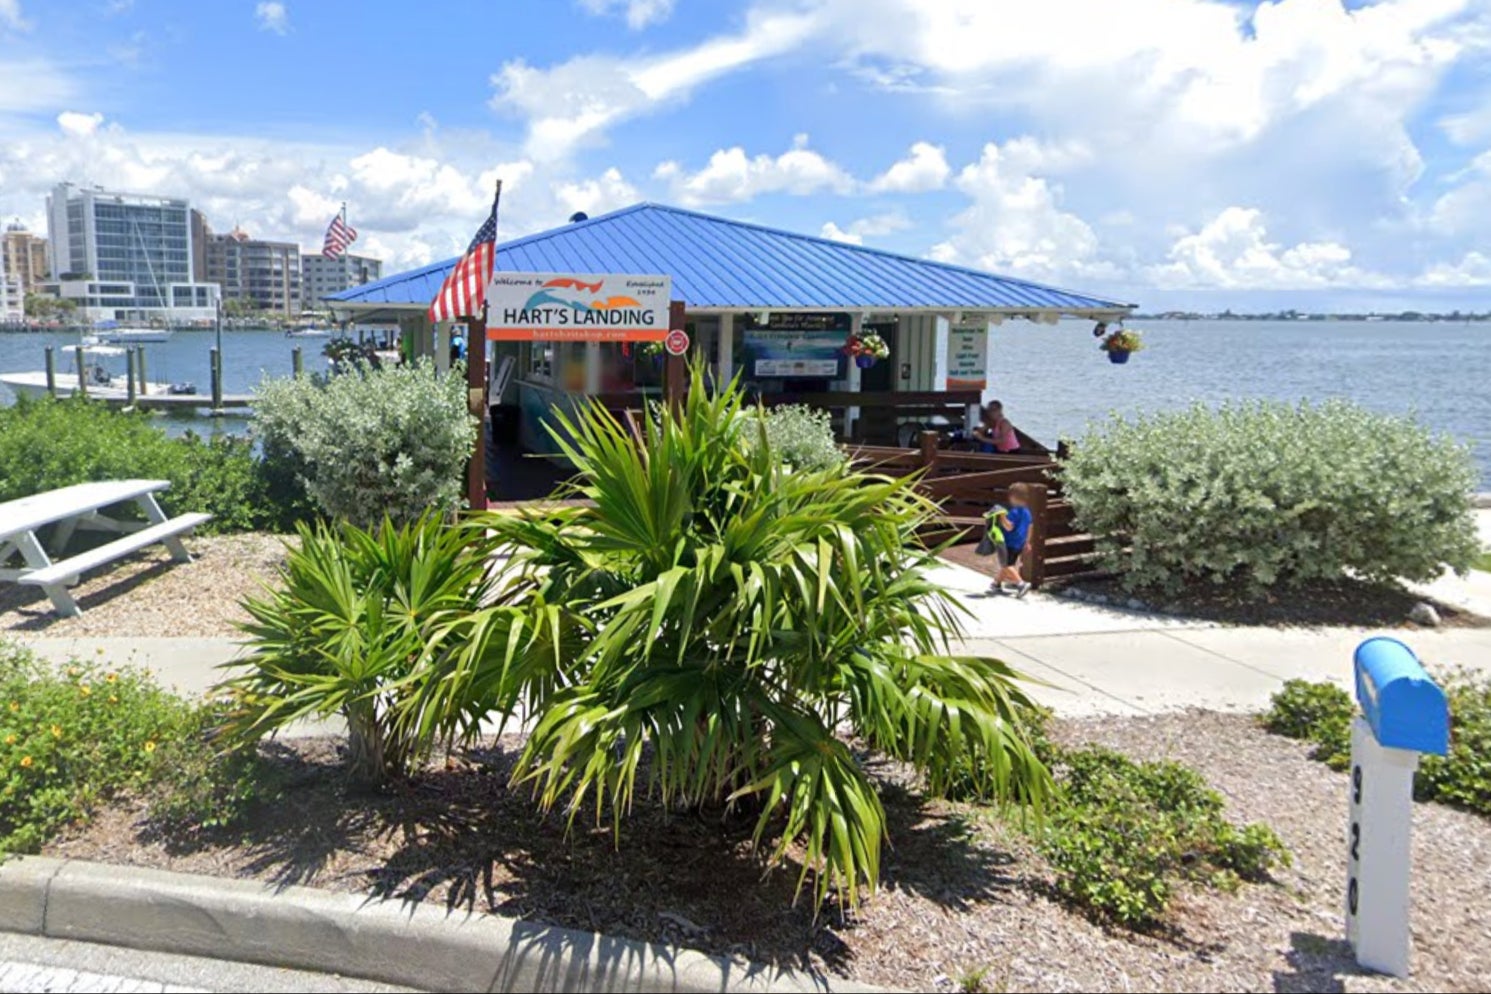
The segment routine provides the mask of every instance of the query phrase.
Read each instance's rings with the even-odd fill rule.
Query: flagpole
[[[472,456],[468,465],[468,506],[473,510],[485,510],[488,506],[486,487],[486,433],[495,428],[490,423],[489,380],[486,361],[487,347],[486,325],[487,307],[483,287],[483,300],[479,314],[467,315],[466,350],[468,399],[470,413],[478,419],[479,429]],[[493,269],[495,273],[498,214],[502,184],[500,178],[495,181],[493,216]]]

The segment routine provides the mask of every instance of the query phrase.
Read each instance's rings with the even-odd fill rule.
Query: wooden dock
[[[215,400],[211,395],[199,394],[156,394],[147,396],[137,395],[132,402],[127,398],[106,398],[104,402],[117,407],[133,407],[145,410],[178,411],[189,411],[195,409],[205,409],[215,414],[230,410],[243,410],[251,408],[254,397],[250,394],[225,394]]]

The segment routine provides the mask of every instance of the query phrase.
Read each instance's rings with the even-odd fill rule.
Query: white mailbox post
[[[1355,692],[1363,714],[1352,723],[1346,903],[1346,934],[1360,966],[1394,976],[1409,974],[1410,848],[1414,775],[1421,753],[1446,754],[1449,726],[1447,703],[1441,689],[1430,679],[1414,653],[1400,641],[1374,637],[1363,642],[1355,652]]]

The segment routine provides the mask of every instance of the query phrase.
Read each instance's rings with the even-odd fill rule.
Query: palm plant
[[[353,778],[373,782],[410,771],[437,739],[406,719],[410,703],[424,695],[423,681],[431,671],[427,661],[440,652],[451,619],[465,615],[488,594],[489,572],[488,547],[458,530],[447,528],[441,515],[432,511],[413,523],[363,529],[350,524],[299,526],[299,543],[290,547],[280,585],[244,605],[252,619],[243,625],[253,651],[229,665],[240,672],[223,685],[235,700],[225,734],[250,741],[306,718],[344,717],[348,728],[348,768]],[[449,733],[469,731],[446,725]]]
[[[867,475],[842,464],[788,472],[773,450],[760,409],[746,407],[735,385],[710,397],[696,369],[687,402],[645,420],[640,445],[605,409],[594,403],[561,420],[554,436],[579,473],[567,494],[586,502],[478,517],[469,527],[511,550],[512,561],[493,603],[454,623],[459,630],[419,706],[428,734],[474,700],[505,713],[525,712],[533,725],[514,776],[533,785],[542,807],[562,806],[572,819],[587,806],[620,820],[632,803],[640,781],[669,804],[723,803],[755,811],[755,840],[779,860],[801,842],[800,892],[811,872],[819,902],[834,887],[852,904],[876,882],[887,825],[877,793],[843,734],[923,769],[936,790],[958,769],[976,768],[992,796],[1040,805],[1048,789],[1048,775],[1029,747],[1020,719],[1028,703],[1009,668],[996,660],[949,655],[950,640],[960,629],[954,609],[927,575],[935,556],[916,540],[917,529],[935,510],[907,480]]]

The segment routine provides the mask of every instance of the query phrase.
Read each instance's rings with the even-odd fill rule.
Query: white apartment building
[[[77,302],[79,316],[86,321],[162,321],[168,324],[204,323],[215,318],[220,288],[194,272],[191,215],[187,200],[115,192],[63,183],[56,186],[47,201],[50,266],[56,293]]]
[[[323,297],[374,281],[382,278],[382,261],[374,258],[350,254],[335,258],[328,258],[320,253],[301,255],[304,306],[308,308],[318,308]]]
[[[19,280],[0,268],[0,324],[17,323],[23,322],[25,317],[24,302],[24,290]]]

